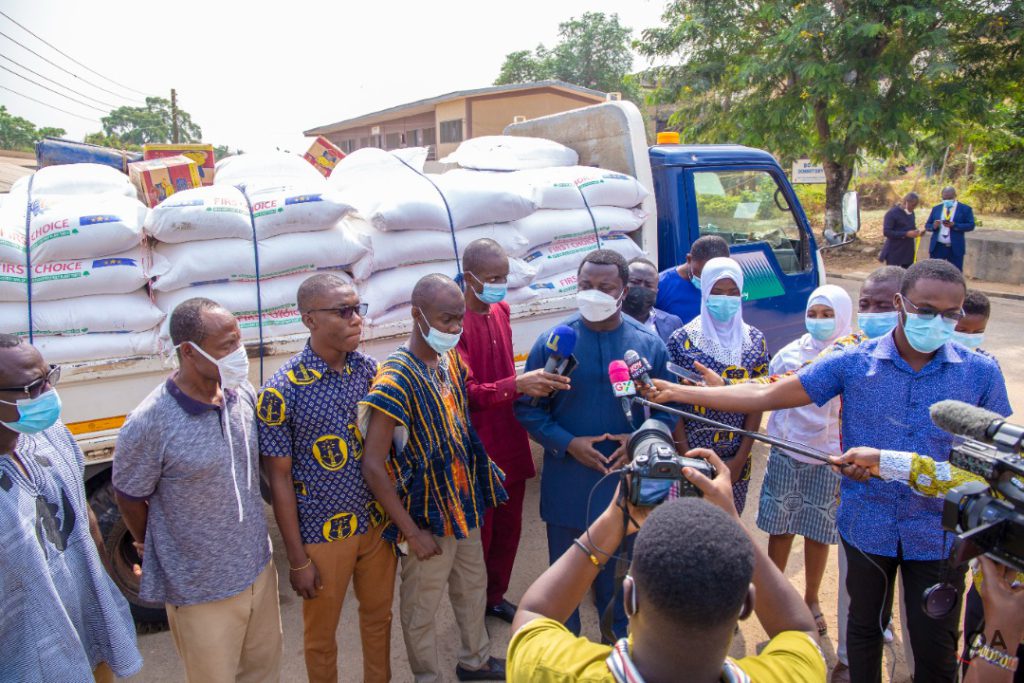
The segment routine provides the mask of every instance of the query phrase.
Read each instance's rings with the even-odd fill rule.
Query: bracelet
[[[302,570],[310,566],[312,562],[312,558],[307,558],[307,562],[299,567],[295,567],[295,568],[290,567],[290,571],[294,572]]]
[[[1019,661],[1018,657],[1012,656],[1005,652],[992,647],[984,643],[977,642],[970,650],[971,659],[977,657],[997,667],[1006,671],[1013,672],[1017,670]]]
[[[602,565],[599,560],[587,547],[579,538],[573,540],[574,545],[580,549],[587,557],[593,565],[599,569],[601,569]]]

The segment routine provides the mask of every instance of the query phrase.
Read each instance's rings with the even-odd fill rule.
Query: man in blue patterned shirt
[[[304,281],[298,291],[298,306],[311,336],[305,348],[282,366],[263,387],[257,405],[261,456],[270,481],[275,516],[286,548],[291,586],[303,600],[305,659],[309,681],[338,681],[336,632],[348,586],[352,581],[358,602],[365,682],[389,681],[391,611],[397,560],[390,544],[382,539],[384,514],[364,480],[360,465],[364,445],[357,424],[357,403],[366,395],[376,372],[376,361],[358,352],[365,307],[352,287],[335,275],[323,272]]]
[[[824,403],[838,395],[843,399],[842,438],[843,448],[862,447],[885,452],[915,452],[945,463],[956,438],[931,423],[928,408],[939,400],[954,399],[1008,416],[1011,412],[1003,377],[994,361],[950,341],[957,320],[963,316],[965,282],[961,273],[947,262],[930,259],[911,265],[894,300],[901,322],[891,333],[821,359],[771,385],[748,384],[714,388],[683,387],[658,383],[657,402],[677,401],[694,403],[723,410],[772,410]],[[847,587],[851,598],[847,636],[851,681],[880,681],[884,627],[889,622],[896,571],[902,572],[916,681],[955,680],[960,604],[944,619],[930,619],[922,608],[924,589],[945,578],[962,588],[963,572],[946,566],[952,537],[941,529],[943,500],[921,497],[901,483],[872,480],[863,483],[843,478],[837,523],[848,561]]]

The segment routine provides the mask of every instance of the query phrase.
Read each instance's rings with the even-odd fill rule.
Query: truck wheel
[[[121,516],[115,500],[112,482],[108,480],[89,497],[89,502],[97,518],[104,541],[112,579],[128,601],[139,634],[164,630],[167,626],[166,610],[162,604],[149,603],[139,598],[140,579],[135,575],[133,567],[141,562],[132,544],[132,538]]]

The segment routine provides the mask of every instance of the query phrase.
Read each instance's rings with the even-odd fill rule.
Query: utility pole
[[[175,145],[179,143],[178,113],[177,109],[176,90],[172,88],[171,91],[171,100],[172,134],[172,141]]]

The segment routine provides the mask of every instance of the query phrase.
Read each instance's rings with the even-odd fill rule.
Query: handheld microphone
[[[545,344],[549,352],[544,367],[545,372],[550,373],[561,372],[564,368],[564,364],[573,353],[577,340],[577,334],[574,329],[566,325],[559,325],[552,329]],[[532,397],[531,406],[537,406],[541,397]]]
[[[634,382],[638,382],[647,386],[652,386],[653,383],[649,374],[653,368],[646,358],[642,357],[634,349],[628,349],[624,355],[624,362],[627,364],[630,377]]]
[[[628,422],[632,427],[632,405],[631,398],[636,396],[634,383],[630,376],[629,370],[625,362],[621,360],[616,360],[609,363],[608,373],[614,395],[620,400],[624,414]]]
[[[929,410],[930,416],[934,424],[945,431],[963,436],[1015,452],[1020,451],[1024,437],[1024,427],[1008,423],[1001,415],[985,409],[955,400],[943,400],[932,405]]]

